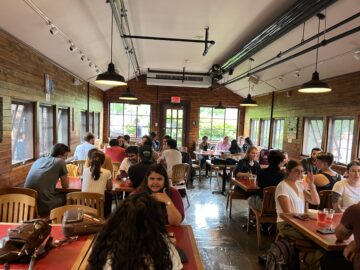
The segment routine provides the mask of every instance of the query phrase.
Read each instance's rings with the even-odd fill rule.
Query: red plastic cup
[[[324,227],[326,226],[326,222],[325,222],[327,214],[325,211],[319,210],[318,212],[318,216],[317,225],[320,227]]]

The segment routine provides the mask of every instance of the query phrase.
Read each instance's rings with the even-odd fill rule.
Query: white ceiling
[[[204,44],[145,40],[134,39],[133,41],[142,73],[146,73],[147,69],[170,70],[181,71],[185,65],[187,71],[198,72],[207,72],[213,64],[222,64],[256,34],[263,29],[295,2],[295,0],[227,0],[220,2],[216,0],[178,0],[125,0],[132,35],[155,36],[191,39],[204,39],[204,28],[209,26],[210,39],[217,43],[209,49],[207,56],[202,56]],[[97,74],[94,68],[95,63],[102,71],[106,71],[110,58],[110,34],[111,12],[110,5],[103,0],[1,0],[0,27],[83,79],[92,82]],[[310,80],[314,68],[315,50],[302,56],[257,74],[260,78],[260,83],[253,88],[252,94],[256,96],[275,90],[296,86]],[[360,70],[360,62],[353,57],[353,53],[360,48],[360,32],[352,35],[321,48],[318,53],[321,63],[318,68],[321,80]],[[302,41],[302,26],[295,29],[253,56],[255,60],[253,67]],[[326,10],[326,26],[331,26],[360,11],[360,0],[340,0]],[[113,61],[118,71],[127,78],[128,70],[128,59],[117,31],[114,31],[114,46]],[[41,16],[40,17],[26,2],[31,2],[66,35],[50,35],[49,27]],[[248,91],[247,78],[226,86],[232,91],[242,96],[246,95]],[[317,33],[317,18],[313,18],[306,22],[305,39]],[[359,18],[335,31],[330,32],[326,35],[327,39],[335,35],[360,25]],[[79,50],[70,52],[68,38],[94,63],[91,68],[88,61],[81,61]],[[248,70],[248,61],[237,67],[232,77],[226,74],[223,82]],[[300,77],[295,76],[295,70],[300,70]],[[109,88],[98,86],[104,90]],[[305,45],[312,46],[315,42]],[[284,77],[280,82],[279,76]]]

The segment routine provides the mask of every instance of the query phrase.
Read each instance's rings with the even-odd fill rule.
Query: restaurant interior
[[[110,140],[125,135],[130,135],[129,145],[141,145],[143,136],[155,132],[160,145],[156,152],[162,157],[163,138],[166,134],[176,141],[176,148],[189,157],[186,163],[190,163],[183,188],[186,194],[182,199],[185,208],[182,222],[168,228],[187,257],[182,263],[184,269],[279,269],[265,266],[271,244],[279,240],[279,231],[272,224],[279,218],[302,232],[316,247],[328,255],[345,249],[350,240],[338,243],[335,233],[325,237],[317,232],[319,223],[312,219],[314,231],[307,234],[305,225],[285,211],[277,216],[273,188],[270,206],[275,212],[275,217],[249,210],[248,197],[265,192],[250,178],[238,174],[240,160],[248,157],[242,147],[244,138],[249,138],[256,150],[255,162],[260,162],[261,169],[268,168],[267,157],[271,149],[287,153],[288,159],[298,162],[311,156],[313,148],[332,155],[331,170],[345,179],[350,178],[348,164],[360,158],[360,20],[360,4],[358,0],[247,0],[209,1],[81,0],[75,1],[1,0],[0,17],[0,205],[11,188],[24,188],[25,181],[36,160],[49,155],[53,145],[62,143],[70,147],[67,163],[71,163],[77,146],[84,143],[88,132],[94,135],[94,145],[106,153]],[[92,251],[96,237],[92,234],[53,250],[45,257],[36,262],[34,269],[88,269]],[[119,168],[114,164],[110,203],[113,214],[133,190],[117,180]],[[4,217],[4,208],[0,208],[0,238],[6,235],[8,229],[18,225],[23,220],[7,221]],[[218,147],[226,137],[240,146],[239,154],[234,156]],[[57,192],[81,191],[80,174],[76,186],[61,187],[61,182],[56,186]],[[308,264],[299,243],[300,269],[321,269]],[[53,239],[62,237],[61,223],[52,228]],[[209,148],[203,149],[200,145],[204,136],[208,138]],[[340,224],[341,214],[335,213],[334,222]],[[283,162],[281,170],[291,175]],[[29,269],[25,262],[18,269]],[[331,202],[325,208],[334,208]],[[59,260],[63,253],[67,259]],[[35,208],[32,218],[37,217]]]

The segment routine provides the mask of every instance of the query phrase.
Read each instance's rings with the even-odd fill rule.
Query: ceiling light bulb
[[[92,62],[89,62],[89,67],[92,67]]]
[[[50,30],[49,30],[52,35],[56,35],[58,32],[58,28],[51,24]]]
[[[84,61],[86,57],[84,54],[82,55],[81,56],[81,60]]]
[[[76,51],[77,49],[77,48],[74,44],[70,43],[71,44],[69,48],[71,52],[72,51]]]

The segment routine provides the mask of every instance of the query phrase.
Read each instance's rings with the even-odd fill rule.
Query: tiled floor
[[[228,214],[225,209],[226,205],[226,197],[218,194],[212,194],[212,190],[218,189],[217,183],[214,178],[210,187],[209,179],[203,179],[200,184],[196,178],[194,184],[194,189],[187,190],[191,206],[186,209],[184,223],[192,225],[196,240],[205,269],[211,269],[232,270],[239,269],[243,270],[252,269],[263,269],[258,263],[258,256],[265,252],[273,238],[262,235],[264,249],[260,251],[257,247],[255,229],[252,228],[249,234],[241,227],[246,223],[248,207],[247,201],[239,200],[234,200],[233,204],[232,219],[228,218]],[[187,203],[184,198],[184,204],[187,208]]]

